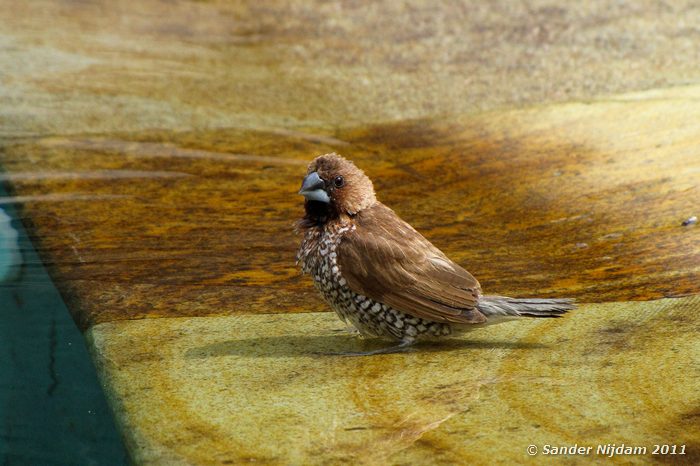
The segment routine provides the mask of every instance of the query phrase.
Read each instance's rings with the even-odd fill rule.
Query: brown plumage
[[[387,352],[406,347],[420,338],[445,336],[478,325],[483,325],[521,317],[557,317],[574,307],[569,299],[518,299],[494,296],[482,296],[479,282],[468,272],[454,262],[390,209],[377,200],[370,179],[351,162],[335,154],[325,154],[311,162],[300,193],[305,196],[305,216],[297,225],[305,235],[297,257],[303,271],[310,274],[323,297],[342,319],[351,324],[363,334],[397,340],[401,343],[398,347],[373,352]]]

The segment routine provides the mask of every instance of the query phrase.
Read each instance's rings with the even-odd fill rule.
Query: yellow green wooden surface
[[[699,11],[690,3],[617,2],[587,5],[540,2],[341,4],[318,2],[266,3],[181,2],[95,3],[5,1],[1,10],[0,177],[9,184],[37,247],[89,343],[134,460],[145,463],[358,463],[383,464],[525,461],[527,444],[687,443],[691,460],[699,455],[699,351],[700,229],[680,223],[699,211],[700,69],[696,66]],[[571,296],[585,303],[569,317],[552,322],[508,323],[423,352],[358,359],[334,359],[313,354],[365,344],[344,333],[305,278],[293,266],[298,239],[291,228],[303,210],[297,190],[308,160],[332,150],[354,160],[373,179],[380,198],[480,280],[486,292],[522,296]],[[623,463],[672,461],[649,456],[608,460]]]

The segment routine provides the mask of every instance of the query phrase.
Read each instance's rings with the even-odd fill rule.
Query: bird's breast
[[[346,225],[340,224],[308,231],[304,238],[298,254],[298,260],[303,272],[311,276],[316,287],[331,305],[339,304],[335,301],[341,300],[350,291],[347,287],[347,282],[342,276],[338,262],[337,249],[344,234],[355,229],[354,225]]]
[[[348,232],[354,230],[354,225],[339,224],[341,225],[327,225],[322,227],[318,227],[308,230],[305,235],[297,255],[297,260],[303,272],[311,275],[315,282],[318,274],[326,275],[333,272],[333,270],[338,268],[337,262],[337,249],[343,235]]]

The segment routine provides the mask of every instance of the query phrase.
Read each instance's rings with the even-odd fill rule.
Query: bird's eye
[[[336,188],[340,188],[344,186],[344,178],[341,176],[336,176],[334,179],[334,185]]]

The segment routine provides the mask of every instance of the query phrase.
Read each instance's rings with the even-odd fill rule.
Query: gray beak
[[[304,178],[301,188],[298,194],[303,195],[308,200],[313,201],[317,201],[326,203],[330,203],[330,199],[324,188],[325,188],[325,183],[316,172],[312,172]]]

